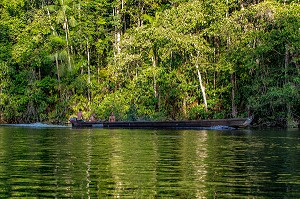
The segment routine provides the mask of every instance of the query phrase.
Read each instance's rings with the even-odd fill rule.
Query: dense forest
[[[44,122],[55,123],[65,123],[82,108],[86,117],[95,112],[97,119],[106,120],[112,110],[118,120],[170,120],[245,117],[252,113],[255,118],[255,123],[273,125],[277,124],[292,125],[300,119],[300,0],[152,0],[0,0],[0,122],[15,123]]]

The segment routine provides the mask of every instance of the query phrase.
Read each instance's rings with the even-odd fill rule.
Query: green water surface
[[[296,129],[292,130],[236,130],[232,131],[210,130],[163,130],[87,129],[0,127],[0,198],[147,198],[300,198],[300,131]]]

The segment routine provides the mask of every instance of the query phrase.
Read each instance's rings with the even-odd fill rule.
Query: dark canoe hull
[[[173,128],[177,129],[184,128],[190,129],[203,128],[221,126],[235,128],[243,128],[249,126],[252,121],[252,118],[235,118],[231,119],[225,119],[203,120],[180,121],[137,121],[115,122],[91,122],[74,120],[70,120],[73,128],[162,128],[160,129],[167,128]]]

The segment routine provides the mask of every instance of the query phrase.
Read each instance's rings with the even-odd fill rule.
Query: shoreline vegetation
[[[253,127],[298,127],[300,119],[300,2],[296,0],[283,1],[279,0],[228,1],[206,0],[143,1],[131,0],[88,0],[84,2],[75,0],[31,0],[9,1],[5,0],[0,2],[0,123],[25,124],[38,122],[52,124],[64,124],[82,108],[85,120],[95,113],[96,119],[107,120],[112,111],[118,121],[134,121],[139,120],[154,121],[241,118],[254,115]]]
[[[60,128],[71,127],[71,122],[69,121],[62,123],[37,122],[31,123],[13,123],[15,124],[10,123],[6,123],[2,121],[1,120],[0,125],[1,126],[14,126],[18,127],[47,128]],[[265,123],[261,124],[253,123],[253,119],[252,117],[251,121],[252,122],[243,128],[255,129],[259,129],[278,128],[299,128],[300,130],[300,123],[298,123],[294,121],[292,125],[288,125],[286,121],[282,120],[279,120],[271,122],[272,121]],[[131,121],[125,120],[127,121],[116,121],[119,122],[177,122],[175,121],[181,122],[177,120],[167,120],[163,121],[151,120],[153,121],[137,120]],[[94,120],[93,123],[102,122],[106,123],[109,121],[107,120]],[[83,120],[83,121],[92,122],[92,121],[87,120]],[[216,126],[212,126],[210,127],[214,127]],[[225,128],[221,128],[219,129],[223,129]],[[189,120],[184,120],[187,121]]]

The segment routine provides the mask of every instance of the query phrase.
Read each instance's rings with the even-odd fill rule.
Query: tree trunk
[[[153,83],[154,95],[156,99],[158,95],[157,92],[156,77],[155,73],[153,71]],[[156,59],[154,55],[153,55],[151,59],[152,59],[152,65],[155,69],[157,64],[156,63]]]
[[[155,70],[156,72],[157,60],[157,56],[156,58],[155,54],[151,57],[152,61],[152,65],[154,69],[153,74],[153,85],[154,95],[157,100],[156,108],[154,109],[159,110],[160,108],[160,98],[158,94],[158,89],[156,75]],[[154,49],[153,52],[154,54]]]
[[[90,59],[89,44],[87,39],[87,60],[88,74],[88,99],[89,103],[91,102],[90,87],[91,82],[90,67]]]
[[[99,85],[100,81],[100,76],[99,78],[100,74],[100,67],[97,67],[97,82]]]
[[[118,55],[119,55],[121,50],[120,48],[121,36],[121,32],[122,30],[120,26],[119,28],[118,25],[116,26],[115,27],[115,46],[117,54]],[[116,16],[120,15],[120,10],[123,9],[123,0],[121,2],[121,9],[118,5],[114,8],[114,12],[113,15]],[[119,21],[119,27],[120,25],[121,27],[122,21]],[[119,18],[122,20],[122,17]]]
[[[284,78],[286,84],[288,80],[287,79],[288,66],[289,58],[289,52],[288,48],[289,48],[288,44],[286,44],[285,49],[285,60],[284,64],[285,62],[284,66],[285,68],[284,69],[285,73],[285,77]]]
[[[59,65],[58,58],[58,54],[57,49],[55,53],[54,57],[55,55],[55,60],[56,66],[57,76],[58,86],[59,96],[61,96],[61,89],[60,80]],[[45,10],[47,10],[47,14],[50,22],[50,27],[52,31],[52,34],[55,35],[55,30],[51,22],[51,18],[50,13],[48,8]]]
[[[199,53],[198,51],[196,62],[196,66],[198,77],[199,83],[201,90],[203,98],[205,109],[206,113],[208,110],[207,100],[206,97],[205,88],[202,81],[202,77],[199,69],[198,62]]]
[[[67,17],[65,15],[65,34],[67,47],[68,63],[70,71],[72,69],[71,60],[70,50],[69,43],[69,36],[68,34],[69,30]]]
[[[55,59],[56,65],[57,74],[58,86],[59,95],[61,98],[61,86],[60,81],[59,66],[58,58],[58,54],[56,51],[55,55]]]
[[[235,86],[236,88],[235,84],[236,84],[235,78],[235,74],[234,72],[231,76],[232,92],[231,96],[232,106],[232,116],[235,118],[237,115],[237,108],[235,102]]]
[[[201,73],[200,73],[198,65],[196,65],[196,67],[198,75],[199,82],[203,98],[204,102],[205,109],[206,113],[208,111],[208,107],[206,97],[205,88],[202,83],[202,80]]]
[[[63,27],[65,31],[65,36],[67,47],[68,63],[70,71],[72,69],[71,60],[70,50],[69,41],[69,30],[68,21],[65,10],[62,7],[64,18],[64,22]],[[64,0],[62,0],[62,6],[64,6]]]

